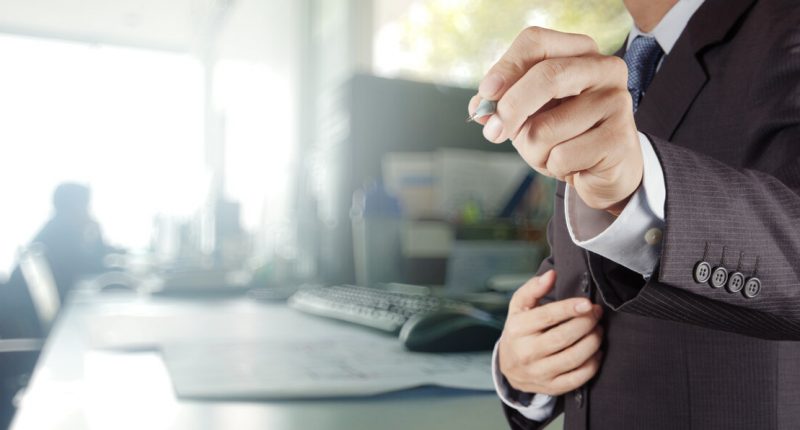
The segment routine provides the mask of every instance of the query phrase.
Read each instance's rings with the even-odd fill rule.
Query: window
[[[3,203],[0,221],[0,278],[12,268],[17,248],[28,243],[50,215],[52,190],[62,181],[76,181],[91,186],[93,211],[110,243],[136,249],[146,247],[150,239],[151,225],[156,214],[189,217],[204,200],[207,181],[203,157],[203,96],[202,69],[198,61],[187,55],[2,35],[0,41],[4,64],[0,69],[0,116],[0,197]]]
[[[380,0],[376,8],[376,34],[374,46],[374,66],[377,73],[388,76],[401,76],[474,87],[486,71],[508,47],[511,42],[524,27],[535,25],[570,32],[587,33],[595,39],[603,52],[612,53],[619,47],[632,24],[621,0],[508,0],[501,2],[490,0]]]

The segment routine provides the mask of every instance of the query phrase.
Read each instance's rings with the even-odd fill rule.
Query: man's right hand
[[[499,368],[512,387],[520,391],[555,396],[571,391],[583,385],[594,376],[599,369],[602,357],[601,347],[603,332],[598,322],[602,314],[602,307],[594,305],[586,298],[572,298],[541,305],[537,302],[551,290],[555,282],[555,272],[551,270],[541,276],[532,278],[514,294],[509,305],[508,317],[498,347]]]

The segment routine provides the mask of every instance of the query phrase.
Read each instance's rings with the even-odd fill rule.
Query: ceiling
[[[0,0],[0,32],[72,40],[91,43],[105,43],[173,51],[189,51],[194,47],[215,4],[215,0]]]

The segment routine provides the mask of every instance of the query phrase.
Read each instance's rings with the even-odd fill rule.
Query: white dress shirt
[[[567,226],[572,240],[577,245],[639,273],[646,279],[650,277],[660,257],[662,232],[665,221],[664,208],[666,192],[662,167],[648,138],[639,132],[644,167],[642,184],[617,218],[605,211],[592,209],[585,204],[571,186],[567,185],[564,202]],[[628,38],[628,47],[637,36],[654,37],[667,57],[692,16],[705,0],[680,0],[668,12],[650,33],[644,33],[634,25]],[[497,346],[495,346],[492,373],[497,393],[505,404],[520,411],[527,418],[536,421],[545,421],[552,413],[556,398],[536,393],[529,405],[523,405],[513,400],[509,393],[513,389],[505,384],[497,363]]]

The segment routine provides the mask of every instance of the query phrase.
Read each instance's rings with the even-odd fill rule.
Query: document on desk
[[[181,311],[166,308],[164,312],[147,311],[136,314],[100,314],[88,321],[91,347],[96,349],[126,353],[144,350],[160,351],[177,394],[185,398],[226,399],[239,398],[313,398],[341,396],[364,396],[429,385],[474,390],[493,390],[489,353],[426,354],[406,351],[396,337],[344,323],[310,316],[280,305],[253,304],[245,307],[190,307]]]
[[[491,353],[436,354],[416,353],[404,350],[396,339],[376,336],[372,339],[365,337],[268,342],[197,344],[167,344],[162,347],[163,357],[178,396],[184,398],[213,399],[238,399],[317,398],[347,396],[365,396],[429,385],[472,390],[493,390],[490,371]]]

